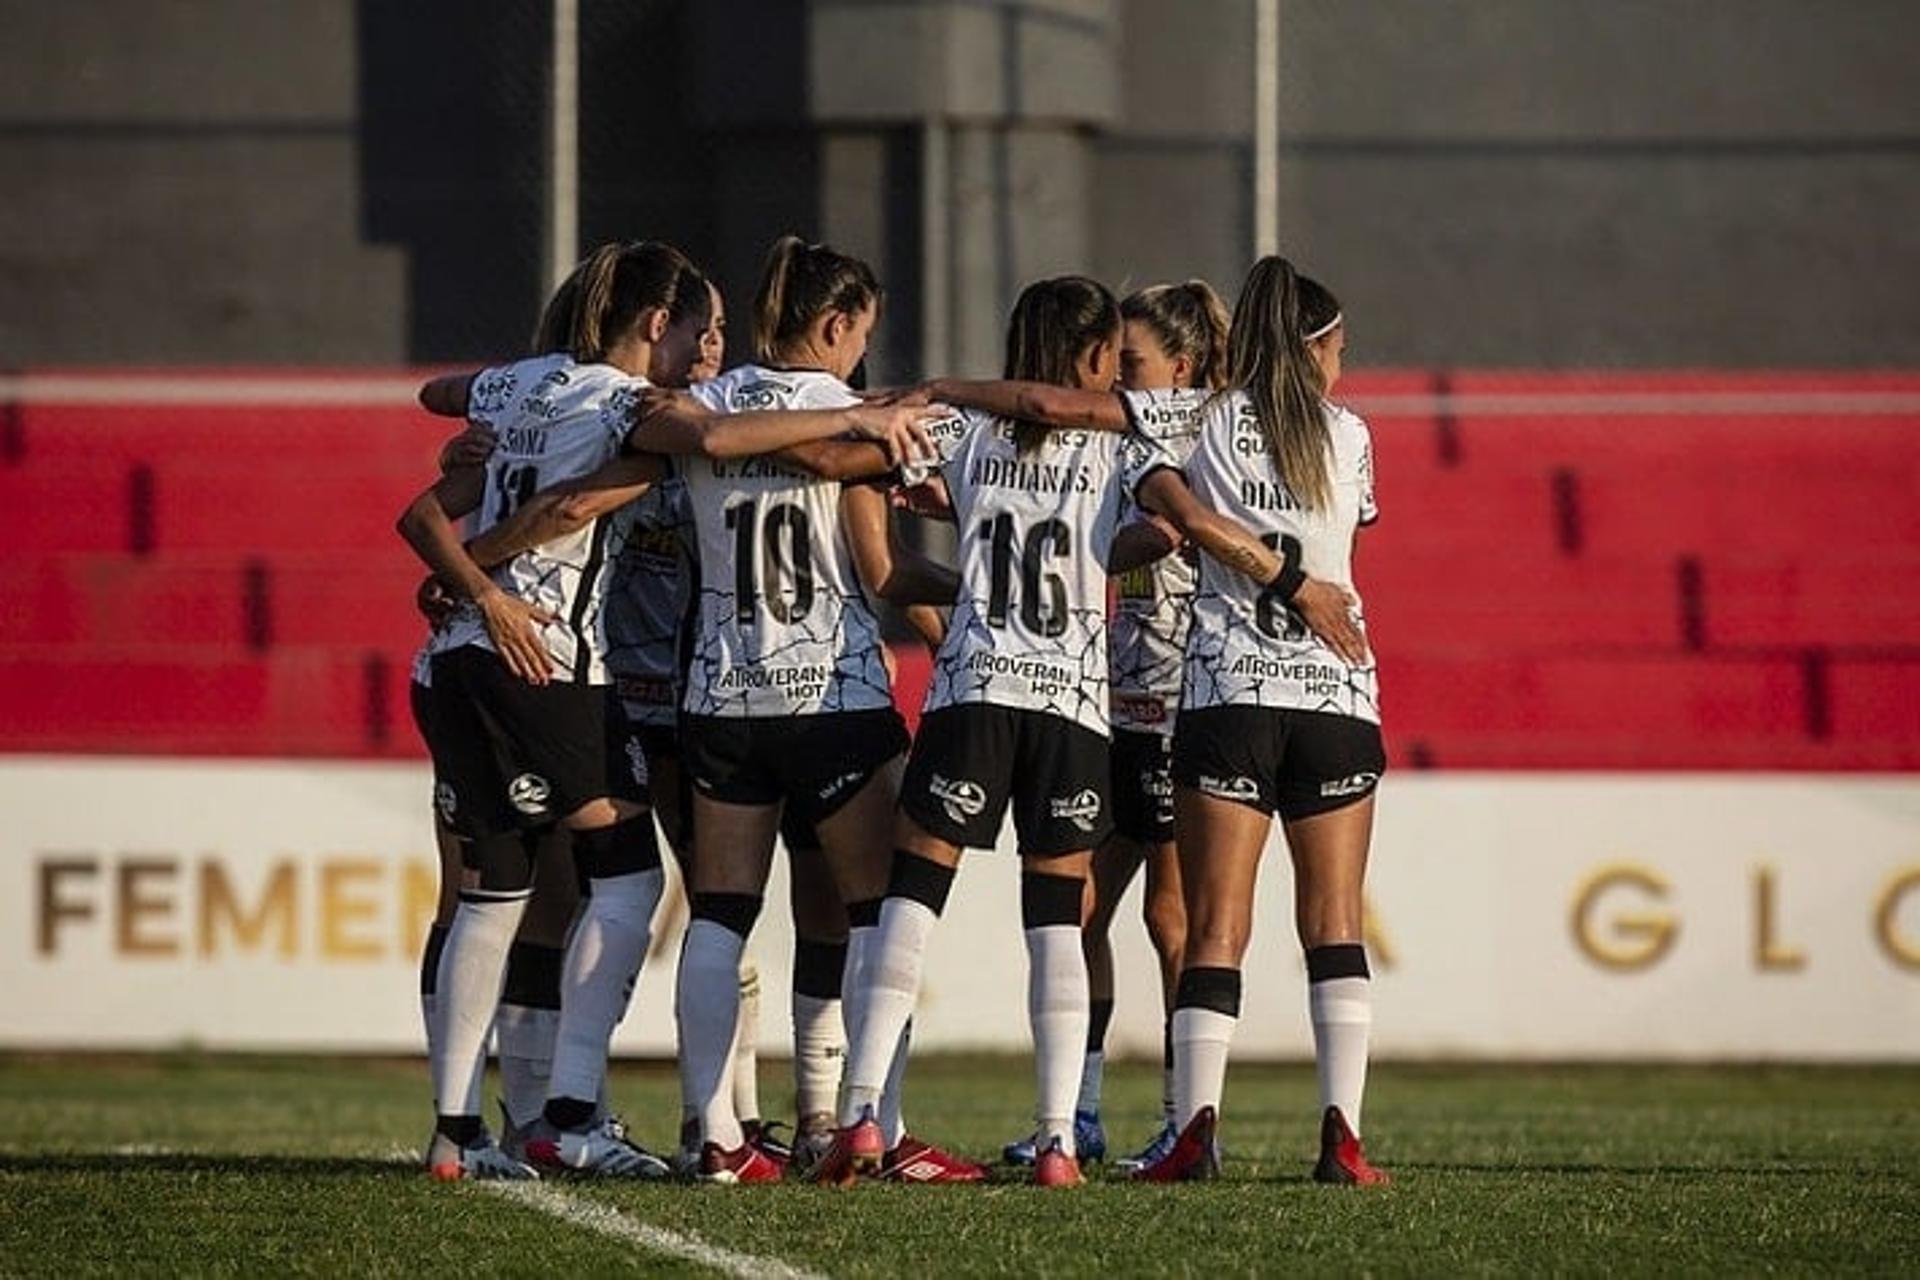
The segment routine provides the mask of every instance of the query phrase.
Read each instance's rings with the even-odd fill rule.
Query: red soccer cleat
[[[878,1173],[880,1180],[907,1183],[967,1183],[984,1181],[989,1173],[985,1167],[909,1135],[905,1135],[886,1156]]]
[[[1083,1185],[1085,1180],[1077,1158],[1064,1152],[1061,1138],[1056,1135],[1037,1156],[1034,1163],[1032,1179],[1034,1185],[1044,1187],[1073,1187]]]
[[[1321,1152],[1312,1174],[1314,1181],[1327,1184],[1373,1186],[1386,1185],[1390,1182],[1389,1174],[1371,1165],[1364,1156],[1360,1140],[1349,1127],[1338,1107],[1328,1106],[1324,1114],[1321,1135]]]
[[[1135,1168],[1130,1176],[1133,1181],[1164,1183],[1213,1179],[1218,1177],[1220,1169],[1216,1136],[1218,1119],[1216,1110],[1211,1106],[1201,1108],[1181,1132],[1172,1147],[1158,1159]]]
[[[731,1185],[735,1184],[777,1182],[783,1178],[786,1165],[750,1141],[743,1141],[740,1146],[728,1151],[711,1141],[704,1144],[697,1176],[700,1181]]]
[[[808,1181],[835,1186],[851,1186],[860,1176],[872,1176],[879,1172],[886,1155],[884,1137],[869,1108],[854,1124],[836,1130],[831,1145],[807,1170],[805,1176]]]

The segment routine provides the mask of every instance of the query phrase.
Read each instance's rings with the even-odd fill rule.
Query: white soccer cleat
[[[461,1146],[445,1135],[436,1132],[427,1150],[426,1165],[431,1176],[438,1181],[481,1180],[530,1181],[539,1179],[539,1173],[527,1164],[507,1154],[485,1130],[472,1145]]]
[[[537,1168],[603,1177],[649,1180],[665,1179],[672,1173],[667,1163],[626,1138],[624,1126],[616,1118],[608,1117],[583,1131],[555,1130],[543,1124],[541,1136],[531,1137],[526,1142],[527,1157]]]

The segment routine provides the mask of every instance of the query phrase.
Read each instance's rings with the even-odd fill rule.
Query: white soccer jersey
[[[861,587],[840,518],[840,486],[766,456],[732,460],[680,459],[696,529],[700,572],[700,600],[684,705],[691,714],[736,717],[779,717],[884,708],[893,705],[878,623]],[[693,395],[709,409],[727,413],[769,409],[831,409],[858,402],[843,382],[825,372],[775,370],[747,364],[693,388]]]
[[[607,365],[577,365],[565,354],[550,354],[483,371],[472,383],[467,417],[495,434],[497,443],[486,467],[486,492],[469,528],[477,534],[497,525],[541,489],[587,475],[618,455],[629,430],[632,405],[648,383]],[[632,517],[630,507],[599,518],[577,532],[530,549],[491,571],[493,579],[508,592],[553,614],[556,620],[544,627],[541,635],[558,679],[597,684],[608,683],[604,605],[611,567],[622,551]],[[445,649],[471,644],[493,648],[476,609],[466,608],[449,625]]]
[[[1173,463],[1163,450],[1144,436],[1074,429],[1052,429],[1030,455],[1017,452],[1013,422],[970,411],[937,422],[931,430],[958,524],[961,589],[947,634],[934,663],[925,710],[965,704],[988,704],[1058,715],[1104,736],[1109,733],[1105,566],[1124,499],[1153,469]]]
[[[684,480],[675,475],[651,487],[633,505],[633,525],[623,551],[614,566],[606,603],[607,665],[627,706],[630,720],[639,723],[671,725],[675,723],[684,680],[681,658],[682,637],[695,578],[692,511]]]
[[[1351,552],[1356,527],[1376,519],[1369,433],[1361,418],[1330,403],[1323,406],[1332,439],[1332,505],[1313,513],[1302,508],[1279,478],[1262,428],[1245,393],[1235,392],[1212,401],[1202,413],[1201,439],[1186,468],[1188,483],[1203,504],[1242,523],[1272,547],[1300,563],[1310,577],[1352,587]],[[1251,579],[1203,556],[1186,659],[1182,708],[1240,705],[1321,711],[1379,723],[1375,666],[1351,667]]]
[[[1179,702],[1192,597],[1197,583],[1197,550],[1188,548],[1117,576],[1117,605],[1110,624],[1111,712],[1114,728],[1170,735]],[[1159,444],[1172,462],[1183,465],[1195,447],[1199,431],[1198,411],[1213,393],[1205,388],[1126,391],[1121,394],[1134,429]],[[1122,527],[1141,517],[1130,493],[1120,513]]]

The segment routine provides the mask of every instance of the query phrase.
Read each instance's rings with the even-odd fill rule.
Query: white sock
[[[1235,1016],[1200,1007],[1176,1008],[1173,1017],[1175,1123],[1183,1129],[1204,1106],[1219,1109],[1231,1042],[1238,1020]]]
[[[882,1131],[889,1151],[897,1146],[904,1137],[906,1130],[903,1113],[903,1089],[904,1075],[910,1054],[912,1023],[911,1018],[902,1031],[884,1086],[876,1119]]]
[[[868,1009],[873,958],[876,954],[880,930],[876,926],[853,926],[849,932],[847,955],[843,971],[841,1011],[847,1047],[846,1057],[850,1059],[852,1046],[856,1043]]]
[[[1095,1114],[1099,1111],[1103,1085],[1104,1050],[1096,1050],[1084,1054],[1076,1110],[1080,1112]]]
[[[429,992],[420,995],[422,1019],[425,1036],[426,1051],[429,1062],[434,1060],[440,1036],[437,1009],[438,1002],[436,994]]]
[[[664,872],[658,868],[592,880],[591,894],[575,926],[563,961],[561,1005],[548,1096],[589,1101],[598,1099],[605,1077],[609,1046],[614,1029],[624,1015],[649,946],[652,918],[664,888]]]
[[[678,1025],[682,1090],[700,1114],[702,1138],[731,1151],[745,1141],[727,1077],[739,1011],[739,970],[746,939],[713,919],[693,919],[686,932],[679,969]]]
[[[793,1044],[797,1118],[803,1120],[812,1115],[834,1112],[846,1049],[846,1036],[842,1023],[842,1001],[795,993],[792,998]]]
[[[1073,1110],[1090,1021],[1088,985],[1080,927],[1076,924],[1029,928],[1024,931],[1029,960],[1028,1008],[1034,1046],[1038,1096],[1036,1114],[1038,1148],[1043,1150],[1057,1137],[1065,1153],[1074,1155]]]
[[[508,1117],[515,1128],[524,1128],[540,1116],[547,1096],[559,1019],[559,1011],[504,1003],[499,1006],[495,1026],[503,1096]]]
[[[743,961],[738,978],[739,1008],[733,1045],[730,1081],[735,1114],[742,1119],[761,1119],[761,1112],[757,1086],[757,1048],[760,1014],[760,975],[751,957]]]
[[[894,1057],[917,1000],[923,972],[924,950],[938,917],[927,905],[907,897],[888,897],[883,904],[879,925],[866,947],[858,1001],[848,992],[850,1045],[840,1117],[841,1125],[855,1124],[864,1108],[879,1106]]]
[[[1309,1010],[1314,1034],[1321,1109],[1338,1106],[1355,1135],[1360,1134],[1360,1114],[1367,1069],[1372,1016],[1369,978],[1343,977],[1309,983]]]
[[[442,952],[436,983],[436,1009],[440,1033],[430,1065],[438,1114],[480,1116],[487,1039],[504,985],[508,952],[530,896],[524,892],[509,896],[461,900]]]
[[[1165,1123],[1169,1125],[1175,1124],[1176,1114],[1174,1083],[1174,1072],[1171,1035],[1171,1020],[1170,1015],[1163,1027],[1162,1109]]]

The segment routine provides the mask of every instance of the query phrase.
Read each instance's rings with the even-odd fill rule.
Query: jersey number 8
[[[1263,590],[1256,599],[1255,622],[1257,629],[1267,637],[1292,642],[1306,640],[1309,631],[1302,619],[1269,591]],[[1303,549],[1301,542],[1293,536],[1269,533],[1261,536],[1262,543],[1279,554],[1288,565],[1298,565],[1302,563]]]

